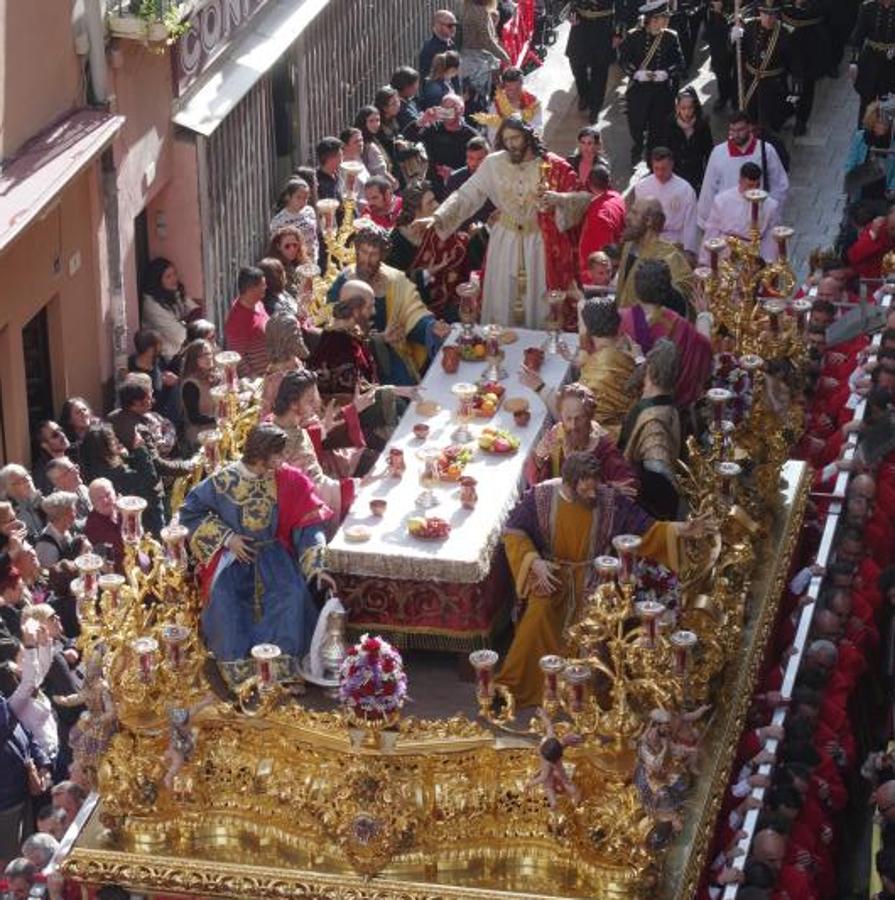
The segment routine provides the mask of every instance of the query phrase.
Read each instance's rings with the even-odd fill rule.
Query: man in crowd
[[[755,136],[748,115],[740,111],[730,115],[727,141],[715,146],[708,162],[697,208],[697,219],[699,226],[704,229],[715,197],[719,193],[737,185],[742,164],[752,162],[761,167],[763,175],[763,186],[777,202],[780,208],[784,207],[789,185],[788,177],[777,152],[771,144]]]
[[[436,197],[440,200],[447,196],[449,191],[447,186],[454,170],[459,170],[468,160],[468,147],[473,140],[482,140],[475,129],[464,120],[464,100],[456,94],[448,94],[441,100],[441,106],[452,111],[452,117],[445,120],[437,120],[423,129],[421,139],[425,147],[429,161],[428,179],[433,186]]]
[[[591,283],[588,269],[592,255],[608,245],[619,243],[622,239],[626,221],[625,201],[619,193],[612,188],[609,169],[603,163],[593,166],[588,178],[588,189],[592,196],[586,211],[580,234],[578,251],[580,271],[583,283]]]
[[[25,525],[27,538],[33,542],[43,529],[46,520],[42,510],[43,497],[36,488],[30,474],[26,468],[16,463],[11,463],[0,469],[0,483],[4,493],[13,506],[16,519]]]
[[[266,288],[265,276],[262,270],[252,265],[240,269],[237,284],[238,295],[234,301],[228,314],[224,327],[227,349],[236,351],[241,354],[240,373],[250,377],[261,377],[265,372],[268,364],[265,331],[268,317],[263,304]]]
[[[669,12],[666,0],[648,0],[640,9],[644,17],[643,24],[629,31],[619,49],[619,64],[630,79],[626,93],[628,125],[632,141],[631,162],[636,165],[643,157],[644,146],[648,152],[664,142],[667,123],[673,111],[678,78],[685,66],[680,43],[676,34],[668,28]]]
[[[733,236],[747,241],[751,239],[752,217],[752,202],[745,197],[748,191],[760,188],[762,173],[760,167],[754,163],[748,162],[741,167],[738,185],[716,195],[705,226],[705,240],[721,237]],[[772,262],[777,256],[776,243],[772,233],[773,228],[779,224],[779,206],[772,196],[768,196],[759,206],[759,224],[761,255],[766,262]],[[703,243],[700,253],[700,261],[704,264],[708,262],[709,254]]]
[[[394,228],[402,208],[402,199],[394,194],[392,181],[383,174],[369,177],[364,186],[364,195],[366,202],[366,206],[363,217],[369,219],[379,227],[389,231]]]
[[[47,475],[54,491],[65,491],[75,494],[78,498],[76,508],[76,518],[79,525],[77,530],[81,530],[91,508],[88,490],[81,478],[79,466],[66,456],[50,462],[47,467]]]
[[[35,551],[42,566],[48,570],[64,559],[73,560],[80,551],[83,542],[77,541],[73,530],[76,518],[77,495],[68,492],[58,491],[44,498],[43,507],[48,522],[35,543]]]
[[[389,236],[374,225],[358,229],[355,239],[356,263],[343,270],[330,289],[329,297],[331,302],[338,299],[340,289],[346,281],[356,279],[366,283],[372,288],[375,298],[374,328],[383,335],[382,358],[378,361],[381,377],[390,383],[401,385],[416,384],[443,340],[450,331],[450,326],[431,315],[421,300],[414,284],[402,272],[382,263],[389,251]]]
[[[55,421],[47,420],[39,424],[35,432],[36,442],[38,450],[32,469],[32,477],[40,493],[47,493],[53,489],[46,473],[47,464],[52,460],[65,457],[69,449],[70,443],[63,429]]]
[[[329,136],[321,139],[317,144],[315,150],[317,162],[316,174],[318,199],[336,199],[342,201],[339,173],[343,158],[343,145],[341,140],[336,137]]]
[[[124,558],[124,547],[116,505],[117,495],[111,482],[104,477],[92,480],[88,488],[92,508],[85,523],[84,533],[94,547],[109,546],[111,555],[111,561],[116,572],[121,572]]]
[[[895,90],[895,68],[892,61],[892,50],[895,46],[895,0],[869,0],[861,5],[855,28],[851,38],[852,56],[849,72],[860,99],[857,124],[861,125],[867,105],[876,98],[889,94]]]
[[[428,77],[434,57],[447,51],[456,49],[455,39],[457,27],[457,20],[453,12],[447,9],[439,9],[434,13],[431,35],[423,45],[419,54],[418,72],[424,77]],[[459,92],[459,83],[454,87]]]
[[[542,111],[540,101],[530,92],[524,89],[524,77],[522,71],[515,67],[508,67],[501,73],[500,84],[496,91],[488,112],[474,114],[473,118],[477,123],[488,127],[488,137],[494,144],[503,123],[510,117],[518,117],[532,128],[539,131],[542,125]]]
[[[695,258],[698,252],[696,211],[697,199],[695,191],[687,181],[674,173],[674,155],[667,147],[655,147],[650,155],[652,173],[636,184],[632,196],[634,200],[654,198],[660,202],[665,216],[665,224],[660,236],[665,240],[675,245]]]

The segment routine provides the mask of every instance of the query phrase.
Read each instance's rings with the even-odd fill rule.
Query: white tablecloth
[[[450,390],[453,383],[479,381],[486,367],[484,362],[461,362],[457,374],[449,375],[442,370],[440,352],[422,383],[423,398],[441,404],[441,411],[427,419],[416,412],[415,404],[410,404],[378,462],[373,474],[383,474],[390,447],[403,448],[407,469],[400,481],[383,475],[362,486],[345,521],[328,547],[328,564],[332,572],[410,580],[431,580],[474,584],[487,577],[504,521],[519,497],[524,464],[549,418],[542,400],[518,382],[518,374],[526,347],[541,346],[547,336],[542,332],[514,328],[519,340],[504,346],[506,369],[509,377],[502,382],[507,389],[503,399],[520,397],[528,399],[531,418],[527,426],[519,427],[503,404],[491,419],[475,419],[469,428],[476,439],[486,425],[508,430],[520,438],[520,447],[513,455],[491,455],[477,448],[463,473],[477,478],[478,505],[471,511],[460,506],[458,484],[442,483],[434,489],[440,505],[423,511],[414,504],[422,489],[418,480],[422,464],[417,452],[424,447],[444,448],[454,442],[451,435],[457,425],[455,415],[457,400]],[[406,525],[408,517],[427,514],[448,520],[452,528],[450,536],[444,541],[425,541],[409,536]],[[565,380],[570,365],[559,356],[547,356],[539,374],[549,387],[557,387]],[[347,541],[344,528],[355,525],[366,525],[373,534],[363,544]],[[369,504],[374,497],[387,500],[387,509],[382,519],[371,515]],[[415,439],[412,429],[417,422],[425,422],[431,429],[425,442]]]

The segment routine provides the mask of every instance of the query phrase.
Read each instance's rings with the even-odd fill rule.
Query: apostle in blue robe
[[[260,424],[249,433],[241,461],[229,464],[197,485],[189,493],[179,513],[179,520],[190,532],[190,548],[198,563],[203,592],[207,600],[201,619],[205,640],[227,682],[233,687],[252,674],[251,648],[258,643],[276,644],[283,654],[278,663],[278,674],[285,679],[296,676],[301,659],[309,648],[318,614],[309,585],[335,587],[324,567],[325,538],[323,524],[333,513],[315,494],[312,483],[299,469],[281,464],[287,434],[273,424]]]

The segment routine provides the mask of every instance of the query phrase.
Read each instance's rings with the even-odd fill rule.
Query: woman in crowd
[[[567,157],[567,161],[574,169],[578,178],[579,184],[582,190],[588,189],[589,176],[594,166],[601,165],[610,168],[608,159],[604,154],[599,128],[593,125],[587,125],[580,129],[577,136],[577,147],[574,153]]]
[[[678,93],[674,112],[668,124],[667,133],[668,146],[674,156],[674,167],[675,173],[689,182],[698,195],[700,191],[708,160],[714,146],[714,141],[709,123],[705,117],[696,90],[688,86]]]
[[[382,86],[376,93],[374,97],[374,104],[380,116],[380,128],[378,138],[389,158],[390,169],[394,169],[395,163],[396,142],[402,137],[398,120],[400,109],[400,98],[396,89],[390,86]]]
[[[309,203],[310,195],[310,187],[305,179],[293,177],[286,184],[279,198],[278,211],[271,220],[269,229],[272,237],[282,226],[290,225],[298,229],[308,259],[316,259],[317,249],[317,219],[314,207]]]
[[[456,93],[452,81],[458,77],[460,65],[460,55],[455,51],[450,50],[443,53],[437,54],[433,58],[431,71],[423,86],[420,96],[420,106],[423,110],[440,105],[443,98],[449,93]]]
[[[885,198],[887,192],[895,190],[895,154],[880,155],[872,154],[872,150],[888,151],[893,149],[893,117],[877,100],[867,105],[861,128],[854,133],[845,164],[845,187],[850,204],[859,200]]]
[[[382,175],[389,178],[397,185],[390,170],[390,157],[382,141],[380,133],[381,127],[381,118],[378,110],[375,106],[369,105],[361,108],[357,114],[354,125],[361,133],[363,141],[362,159],[370,175]]]
[[[65,400],[60,411],[59,422],[67,437],[70,445],[67,453],[71,459],[77,462],[79,458],[81,441],[89,428],[97,419],[89,404],[84,398],[76,396]]]
[[[199,304],[187,297],[175,267],[169,260],[160,257],[152,260],[149,264],[144,282],[141,318],[142,326],[158,333],[162,342],[162,353],[165,359],[170,359],[176,355],[183,343],[186,335],[186,322],[199,308]]]
[[[181,441],[184,455],[189,456],[199,449],[198,435],[200,431],[214,428],[217,423],[211,389],[218,381],[214,366],[214,349],[206,340],[199,339],[189,344],[184,351],[181,373],[182,430]]]
[[[297,299],[299,291],[299,284],[298,267],[308,261],[300,232],[294,225],[285,225],[277,229],[271,237],[267,253],[267,259],[276,259],[282,264],[285,274],[285,290]]]
[[[84,480],[88,483],[97,478],[108,478],[119,495],[136,495],[146,500],[148,504],[143,516],[145,528],[157,534],[164,522],[164,503],[157,489],[159,478],[151,454],[137,431],[133,452],[127,455],[110,424],[101,423],[90,427],[82,442],[81,463]]]
[[[497,19],[497,5],[495,0],[465,0],[460,19],[463,38],[463,49],[459,72],[463,86],[471,89],[477,98],[483,98],[486,102],[490,96],[493,73],[498,70],[501,63],[508,65],[512,62],[508,54],[498,41],[495,24]]]

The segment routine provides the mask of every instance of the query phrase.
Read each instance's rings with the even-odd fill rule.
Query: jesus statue
[[[498,210],[492,225],[485,264],[481,322],[505,325],[521,325],[534,329],[542,325],[549,311],[543,299],[547,289],[567,290],[574,284],[577,241],[572,233],[586,211],[589,195],[575,192],[577,180],[574,170],[565,160],[543,149],[533,129],[518,116],[511,116],[502,123],[497,135],[496,151],[486,157],[473,175],[442,203],[431,218],[418,220],[417,226],[434,226],[440,238],[448,238],[489,199]]]

